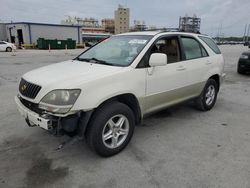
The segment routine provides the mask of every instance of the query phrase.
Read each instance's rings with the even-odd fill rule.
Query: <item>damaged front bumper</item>
[[[15,101],[18,109],[20,113],[25,119],[29,126],[38,126],[44,129],[49,130],[52,128],[52,121],[51,119],[47,117],[48,118],[43,117],[36,113],[32,111],[22,104],[20,100],[16,95],[15,97]]]
[[[42,128],[56,135],[67,133],[71,133],[84,134],[85,131],[90,118],[92,113],[92,111],[85,112],[81,111],[76,112],[75,114],[71,114],[65,117],[62,117],[54,115],[49,114],[45,112],[41,113],[35,112],[29,108],[29,107],[33,105],[32,103],[24,105],[24,103],[22,103],[22,98],[19,96],[15,96],[15,101],[18,109],[20,113],[25,119],[28,125],[31,127],[37,126]]]

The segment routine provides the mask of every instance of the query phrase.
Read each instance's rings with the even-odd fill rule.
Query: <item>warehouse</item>
[[[92,45],[105,39],[110,37],[111,35],[112,34],[102,33],[84,33],[83,31],[82,36],[82,40],[85,44],[87,46],[92,46]]]
[[[52,39],[65,40],[69,38],[76,41],[78,44],[82,43],[81,36],[81,27],[79,26],[64,25],[54,24],[37,23],[25,22],[17,22],[13,23],[7,23],[5,24],[6,30],[7,40],[11,42],[19,45],[24,44],[37,44],[37,39],[39,38]]]
[[[4,41],[7,40],[6,28],[4,23],[0,23],[0,41]]]

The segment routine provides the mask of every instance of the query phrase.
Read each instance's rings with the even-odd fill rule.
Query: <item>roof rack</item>
[[[157,28],[153,29],[147,29],[144,31],[153,31],[166,32],[179,32],[180,31],[179,28]]]
[[[164,32],[185,32],[189,33],[202,34],[198,31],[199,32],[190,32],[182,30],[181,30],[178,28],[158,28],[154,29],[148,29],[144,31],[159,31],[159,33]]]

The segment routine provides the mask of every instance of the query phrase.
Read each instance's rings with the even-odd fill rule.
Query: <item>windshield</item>
[[[141,35],[121,35],[117,36],[114,36],[107,39],[98,44],[77,57],[77,60],[89,62],[109,65],[120,66],[126,66],[130,65],[152,37],[153,36]]]

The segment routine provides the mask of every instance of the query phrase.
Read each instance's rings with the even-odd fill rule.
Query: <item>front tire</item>
[[[218,92],[219,88],[219,87],[217,83],[214,79],[209,79],[206,84],[201,94],[195,101],[197,109],[198,109],[202,111],[208,111],[212,109],[216,102]]]
[[[11,52],[12,50],[12,48],[11,47],[7,47],[6,50],[6,52]]]
[[[116,154],[123,150],[127,145],[131,139],[134,130],[135,124],[135,120],[134,115],[131,109],[126,105],[122,103],[116,102],[112,102],[98,108],[91,120],[87,130],[86,136],[87,142],[91,149],[101,156],[108,157]]]

